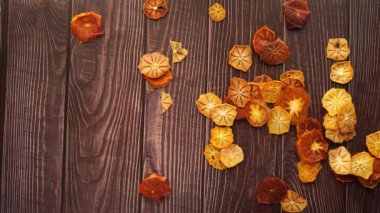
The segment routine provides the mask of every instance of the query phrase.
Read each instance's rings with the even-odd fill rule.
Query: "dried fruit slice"
[[[276,101],[275,106],[279,106],[286,110],[288,112],[289,112],[292,117],[291,125],[295,125],[302,120],[308,118],[310,105],[310,98],[308,94],[304,89],[300,88],[284,88],[278,96]]]
[[[173,78],[173,76],[171,72],[169,70],[167,73],[162,76],[158,78],[150,78],[146,76],[143,77],[148,81],[152,88],[161,88],[167,86],[169,83]]]
[[[162,91],[161,102],[162,109],[163,113],[167,111],[171,106],[173,103],[173,101],[170,95],[171,94],[166,93]]]
[[[243,107],[236,107],[237,114],[235,118],[235,120],[239,120],[244,119],[248,117],[250,113],[250,102],[249,102]],[[227,103],[231,105],[232,105],[236,106],[235,105],[228,97],[227,95],[224,99],[223,103]]]
[[[250,104],[250,113],[247,119],[250,124],[255,127],[260,127],[264,125],[268,122],[270,115],[270,110],[267,105],[263,102],[254,100],[252,100]]]
[[[304,84],[305,78],[303,72],[300,70],[289,70],[287,71],[286,71],[282,74],[280,76],[280,80],[282,81],[288,78],[300,80],[302,84]]]
[[[188,54],[188,50],[183,48],[182,47],[182,42],[170,41],[170,45],[173,52],[172,57],[173,63],[177,63],[183,61],[186,57]]]
[[[327,138],[333,142],[336,143],[343,143],[343,142],[352,140],[356,135],[356,131],[348,133],[343,133],[339,130],[326,130],[325,133],[326,138]]]
[[[360,177],[358,177],[358,180],[361,185],[366,188],[371,189],[375,189],[380,182],[380,181],[377,181],[367,180]]]
[[[338,114],[342,111],[343,107],[347,104],[352,103],[352,98],[350,94],[344,89],[338,88],[333,88],[328,91],[325,94],[322,99],[322,103],[323,107],[327,110],[330,116],[333,116]]]
[[[339,175],[334,173],[335,177],[336,180],[342,183],[348,183],[353,182],[356,178],[355,176],[351,175]]]
[[[217,105],[212,109],[211,114],[211,118],[214,122],[216,125],[223,126],[232,126],[234,122],[235,118],[237,114],[236,107],[232,105],[225,103],[226,104],[221,104]]]
[[[326,158],[328,149],[328,144],[324,139],[320,131],[318,130],[313,130],[315,131],[308,132],[303,134],[297,141],[297,154],[301,161],[306,163],[313,164],[318,162]]]
[[[226,169],[226,168],[220,160],[221,159],[221,155],[220,151],[211,144],[210,144],[205,147],[204,154],[206,158],[206,159],[211,166],[219,170],[223,170]]]
[[[326,57],[333,60],[337,61],[341,61],[346,60],[350,52],[349,46],[348,45],[348,41],[344,38],[332,38],[334,39],[329,39],[328,44],[326,50]]]
[[[285,84],[280,81],[274,80],[267,82],[260,85],[261,94],[263,98],[263,101],[267,103],[275,103],[279,94],[280,94],[284,85]]]
[[[282,202],[281,200],[281,206],[283,211],[291,213],[296,212],[302,212],[307,206],[307,200],[294,191],[288,190],[285,198]]]
[[[279,203],[285,199],[287,195],[287,192],[288,188],[286,183],[281,179],[277,177],[266,177],[259,185],[257,189],[256,190],[256,198],[260,204],[268,204]]]
[[[208,92],[210,93],[202,94],[201,94],[196,102],[196,105],[200,113],[207,117],[211,119],[211,112],[214,107],[222,103],[221,99],[216,95],[214,93]]]
[[[170,68],[169,58],[162,54],[158,52],[152,52],[154,53],[145,54],[140,60],[138,67],[141,73],[146,76],[150,78],[158,78],[162,76],[168,72]]]
[[[344,61],[342,62],[338,62],[332,65],[330,75],[330,79],[336,83],[345,84],[349,82],[353,79],[354,75],[354,70],[352,66],[350,61]]]
[[[254,100],[260,100],[262,99],[261,90],[260,92],[260,87],[259,83],[252,82],[248,83],[251,85],[250,98]]]
[[[373,181],[380,181],[380,159],[375,159],[374,161],[373,168],[373,172],[371,176],[370,175],[370,180]]]
[[[232,144],[225,148],[224,148],[220,151],[221,155],[221,161],[227,168],[231,168],[234,167],[240,163],[244,160],[244,154],[242,148],[235,144]]]
[[[297,125],[297,137],[301,137],[305,132],[309,132],[315,130],[323,131],[322,130],[322,128],[319,122],[319,121],[314,118],[309,117],[309,118],[304,119],[300,121]]]
[[[72,18],[71,23],[71,29],[73,34],[79,41],[84,42],[88,42],[104,34],[104,32],[102,26],[102,16],[94,12],[85,12],[76,15]]]
[[[243,79],[235,77],[234,77],[230,80],[230,84],[228,90],[228,97],[235,105],[239,107],[243,107],[250,101],[250,97],[251,87],[248,83],[248,82]]]
[[[339,148],[329,150],[328,154],[329,156],[329,164],[331,168],[334,172],[336,174],[342,175],[346,175],[350,174],[351,166],[351,155],[348,151],[344,146],[337,147]]]
[[[253,82],[256,83],[260,84],[263,83],[269,82],[273,80],[272,79],[270,76],[266,75],[260,75],[258,76],[254,76]]]
[[[229,55],[229,59],[228,63],[234,68],[241,71],[246,72],[249,70],[252,65],[252,52],[250,47],[248,46],[250,45],[234,45],[234,47],[230,50]]]
[[[222,5],[218,3],[216,3],[210,7],[209,10],[209,15],[212,21],[218,22],[223,21],[226,17],[226,11]]]
[[[354,105],[351,103],[345,105],[337,116],[337,120],[339,128],[342,133],[349,133],[355,131],[355,127],[357,122],[356,114]]]
[[[277,135],[289,132],[290,125],[291,119],[291,115],[285,110],[278,106],[276,107],[274,107],[270,112],[270,117],[268,123],[268,127],[270,135],[271,134],[275,134]]]
[[[231,128],[225,127],[221,127],[217,126],[212,129],[211,128],[211,133],[210,142],[212,145],[218,149],[221,149],[227,147],[231,144],[233,143],[233,133]]]
[[[327,112],[324,117],[323,126],[324,126],[326,130],[331,130],[338,131],[339,129],[337,118],[337,115],[333,116],[330,116]]]
[[[303,89],[304,87],[303,83],[300,80],[291,78],[287,78],[283,80],[281,80],[286,86],[287,87],[295,88],[299,88]]]
[[[276,40],[276,36],[275,32],[270,29],[266,26],[265,25],[263,26],[255,32],[252,42],[255,53],[259,55],[261,54],[263,46],[267,44]]]
[[[366,145],[369,151],[374,157],[379,158],[380,158],[380,131],[373,133],[366,136]]]
[[[155,20],[157,20],[163,17],[168,13],[169,9],[167,4],[165,0],[146,0],[143,6],[143,10],[145,15],[149,18]]]
[[[261,52],[260,57],[261,60],[270,65],[277,65],[282,64],[286,62],[290,56],[290,52],[288,47],[281,39],[277,38],[275,41],[265,44],[260,51]]]
[[[289,0],[283,4],[285,19],[286,25],[289,30],[298,28],[299,29],[303,27],[306,23],[306,22],[310,15],[310,10],[309,8],[306,0]]]
[[[298,176],[302,183],[310,183],[315,181],[316,180],[319,173],[322,168],[322,166],[320,162],[318,162],[314,164],[309,164],[302,162],[298,162],[297,164],[298,172],[299,170]]]
[[[350,173],[356,176],[363,177],[361,178],[367,179],[372,175],[373,171],[374,158],[368,153],[366,152],[362,152],[355,154],[351,159],[351,169]]]
[[[139,193],[143,195],[143,196],[152,200],[158,203],[161,203],[166,197],[170,196],[171,192],[170,184],[166,178],[166,177],[158,175],[157,173],[152,173],[140,183],[139,188]]]

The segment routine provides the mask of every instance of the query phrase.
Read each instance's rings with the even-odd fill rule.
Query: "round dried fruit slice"
[[[319,122],[319,121],[314,118],[309,117],[309,118],[304,119],[300,121],[297,125],[297,137],[301,137],[305,132],[309,132],[314,130],[318,130],[322,132],[322,128]]]
[[[71,29],[73,34],[79,41],[84,42],[88,42],[104,34],[104,32],[102,26],[102,16],[94,12],[85,12],[76,15],[72,18],[71,23]]]
[[[355,154],[351,159],[351,169],[350,173],[356,176],[363,177],[361,178],[367,179],[372,175],[373,171],[374,158],[368,153],[366,152],[362,152]]]
[[[366,145],[370,153],[377,158],[380,158],[380,131],[373,133],[366,136]]]
[[[299,171],[298,176],[302,183],[310,183],[315,181],[316,180],[319,173],[322,168],[322,166],[320,162],[313,164],[308,164],[303,162],[299,162],[297,163],[298,173]]]
[[[230,84],[228,90],[228,98],[238,107],[244,107],[250,100],[251,85],[247,84],[249,83],[243,79],[235,77],[234,77],[230,80]]]
[[[196,102],[196,105],[200,113],[207,117],[211,119],[211,112],[214,107],[222,103],[221,99],[216,95],[214,93],[208,92],[210,93],[202,94],[201,94]]]
[[[343,62],[338,62],[332,65],[331,69],[330,78],[333,82],[339,83],[341,84],[345,84],[349,82],[353,79],[354,75],[354,70],[352,66],[350,61],[345,61]]]
[[[154,52],[154,53],[145,54],[141,59],[139,64],[138,67],[141,73],[146,76],[150,78],[158,78],[162,76],[168,72],[170,68],[169,58],[162,54],[158,52]]]
[[[237,114],[235,118],[235,120],[239,120],[244,119],[248,117],[250,113],[250,102],[249,102],[243,107],[236,107]],[[226,96],[223,101],[223,103],[227,103],[231,105],[232,105],[236,106],[235,105],[228,97],[229,96]]]
[[[337,147],[339,148],[329,150],[328,154],[329,156],[329,164],[331,168],[334,172],[336,174],[342,175],[346,175],[350,174],[351,166],[351,155],[348,151],[344,146]]]
[[[360,177],[358,177],[358,180],[361,185],[366,188],[371,189],[375,189],[380,182],[380,181],[373,181],[364,179]]]
[[[268,204],[279,203],[284,200],[287,194],[287,192],[288,188],[286,183],[281,179],[277,177],[266,177],[259,185],[257,189],[256,190],[256,198],[260,204]]]
[[[219,170],[223,170],[227,168],[222,164],[223,163],[219,160],[221,159],[221,155],[220,151],[211,144],[210,144],[205,147],[204,154],[209,164],[213,167]]]
[[[305,78],[303,72],[300,70],[289,70],[287,71],[286,71],[282,74],[280,76],[280,80],[282,81],[288,78],[300,80],[302,84],[304,84]]]
[[[261,90],[260,92],[260,87],[259,83],[251,82],[249,83],[251,87],[250,96],[250,98],[254,100],[260,100],[262,99]]]
[[[161,88],[167,86],[169,83],[173,78],[173,76],[171,72],[169,70],[167,73],[162,76],[158,78],[150,78],[146,76],[143,77],[148,81],[152,88]]]
[[[338,131],[339,129],[337,118],[337,115],[333,116],[330,116],[327,112],[324,117],[323,126],[324,126],[326,130],[331,130]]]
[[[329,39],[328,44],[326,50],[326,57],[333,60],[337,61],[341,61],[346,60],[350,52],[349,46],[348,45],[348,41],[344,38],[332,38],[334,39]]]
[[[256,83],[260,83],[258,84],[269,82],[273,80],[270,76],[266,75],[261,75],[257,76],[254,76],[253,82]]]
[[[211,128],[211,133],[210,142],[212,145],[218,149],[221,149],[227,147],[231,144],[233,143],[233,133],[231,128],[225,127],[221,127],[217,126],[212,129]]]
[[[325,133],[326,138],[327,138],[333,142],[336,143],[343,143],[343,142],[352,140],[356,135],[356,131],[348,133],[343,133],[339,130],[326,130]]]
[[[274,107],[270,112],[270,117],[268,123],[268,127],[270,135],[271,134],[275,134],[277,135],[289,132],[291,119],[291,115],[285,110],[278,106],[276,107]]]
[[[244,160],[244,154],[242,148],[235,144],[232,144],[225,148],[224,148],[220,151],[221,155],[221,161],[227,168],[231,168],[234,167],[240,163]]]
[[[301,161],[306,163],[313,164],[318,162],[326,158],[328,149],[328,144],[324,139],[320,131],[318,130],[313,130],[315,131],[308,132],[303,134],[297,141],[297,154]]]
[[[252,100],[250,104],[250,113],[247,119],[250,124],[255,127],[260,127],[264,125],[268,122],[270,114],[270,110],[267,105],[263,102],[254,100]]]
[[[291,125],[295,125],[302,120],[308,118],[310,105],[310,98],[307,92],[302,88],[284,88],[278,96],[276,101],[275,106],[279,106],[286,110],[288,112],[289,112],[292,117]]]
[[[267,103],[275,103],[279,94],[280,94],[284,85],[285,84],[280,81],[274,80],[267,82],[260,85],[261,94],[263,98],[263,101]]]
[[[256,54],[260,55],[263,47],[265,45],[276,40],[276,36],[275,32],[270,29],[265,25],[263,26],[255,32],[252,42],[254,50]]]
[[[145,15],[149,18],[155,20],[157,20],[165,16],[168,12],[169,11],[168,6],[165,0],[146,0],[143,6],[143,10]]]
[[[341,111],[337,116],[337,120],[339,128],[342,133],[349,133],[355,131],[355,127],[357,122],[357,119],[354,105],[351,103],[349,103],[344,106]]]
[[[306,0],[289,0],[283,4],[285,19],[286,25],[289,30],[298,28],[299,29],[303,27],[306,23],[306,22],[310,15],[310,10],[309,8]]]
[[[322,104],[325,109],[326,109],[330,116],[333,116],[338,114],[342,111],[343,107],[347,104],[352,103],[352,98],[350,94],[344,89],[338,88],[333,88],[328,91],[325,94],[322,99]]]
[[[291,78],[287,78],[283,80],[281,80],[286,86],[287,87],[295,88],[299,88],[303,89],[304,87],[303,83],[300,80]]]
[[[307,206],[307,200],[294,191],[288,190],[285,198],[282,202],[281,200],[281,206],[283,211],[291,213],[296,212],[302,212]]]
[[[166,197],[170,196],[171,192],[170,184],[166,178],[166,177],[161,176],[156,173],[152,173],[152,174],[141,182],[139,186],[139,193],[143,195],[143,196],[152,200],[158,203],[161,203],[164,199]]]
[[[217,105],[212,109],[211,114],[211,118],[214,122],[216,125],[223,126],[232,126],[234,122],[235,118],[237,114],[236,107],[232,105],[225,103],[226,104],[221,104]]]
[[[248,46],[250,45],[234,45],[234,47],[230,50],[229,55],[229,59],[228,63],[234,68],[241,71],[246,72],[249,70],[252,65],[252,52],[250,47]]]
[[[286,62],[290,56],[290,52],[288,47],[281,39],[277,38],[276,40],[271,42],[264,45],[263,45],[260,56],[260,59],[266,63],[270,65],[277,65],[282,64]]]
[[[209,10],[209,15],[212,21],[218,22],[223,21],[226,17],[226,11],[222,5],[218,3],[216,3],[210,7]]]

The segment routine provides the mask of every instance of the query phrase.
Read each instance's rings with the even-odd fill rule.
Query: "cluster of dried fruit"
[[[88,42],[102,35],[103,35],[102,20],[102,16],[94,12],[85,12],[76,15],[72,18],[71,23],[71,29],[73,34],[79,41],[84,42]]]
[[[308,6],[308,4],[306,0],[289,0],[283,4],[285,20],[287,27],[289,30],[298,28],[299,29],[303,27],[306,23],[306,22],[310,15],[310,10]]]
[[[347,40],[344,38],[332,38],[334,39],[329,39],[328,44],[326,50],[326,57],[335,61],[339,61],[332,65],[330,75],[330,79],[334,82],[342,84],[345,84],[349,82],[353,79],[354,75],[354,70],[350,61],[345,61],[349,55],[350,51]]]
[[[280,203],[283,211],[288,212],[302,212],[307,206],[307,200],[300,195],[296,192],[289,190],[287,184],[281,179],[277,177],[266,177],[259,185],[256,190],[256,197],[257,201],[261,204],[276,204]]]
[[[161,203],[166,197],[170,196],[171,192],[170,184],[166,178],[166,177],[161,176],[156,173],[152,173],[140,183],[139,188],[139,193],[143,195],[145,197],[154,201],[158,203]]]

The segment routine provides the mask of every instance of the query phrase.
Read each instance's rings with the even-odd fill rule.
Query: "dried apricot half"
[[[170,40],[170,44],[172,51],[173,51],[172,56],[173,63],[177,63],[183,61],[186,57],[188,54],[188,50],[183,48],[181,42],[171,41]]]
[[[161,100],[162,111],[165,112],[170,108],[173,103],[173,101],[170,95],[171,94],[166,93],[162,91]]]
[[[228,63],[234,68],[241,71],[246,72],[249,70],[252,65],[252,53],[251,49],[249,45],[234,45],[234,47],[230,50],[229,55],[229,59]]]
[[[267,44],[276,40],[276,35],[274,31],[273,31],[265,25],[263,26],[255,32],[252,42],[255,53],[259,55],[261,54],[263,46]]]
[[[211,112],[214,107],[222,103],[221,99],[216,95],[214,93],[208,92],[210,93],[202,94],[201,94],[196,102],[196,105],[200,113],[207,117],[207,118],[211,118]]]
[[[102,16],[94,12],[85,12],[76,15],[72,18],[71,23],[71,29],[73,34],[79,41],[84,42],[88,42],[104,34],[104,32],[102,26]]]
[[[161,203],[166,197],[170,196],[171,192],[170,184],[166,178],[166,177],[161,176],[156,173],[152,173],[140,183],[139,188],[139,193],[143,195],[143,196],[152,200],[158,203]]]
[[[152,52],[154,53],[145,54],[140,60],[138,67],[141,73],[146,76],[150,78],[158,78],[162,76],[168,72],[170,68],[169,58],[162,54],[158,52]]]
[[[211,132],[210,143],[215,147],[218,149],[226,148],[227,147],[231,144],[233,143],[233,133],[231,128],[227,127],[221,127],[217,126],[213,128],[212,127]]]
[[[355,131],[355,127],[357,122],[356,114],[354,105],[351,103],[349,103],[345,105],[337,116],[337,120],[339,128],[342,133],[349,133]]]
[[[285,71],[284,73],[280,75],[280,80],[283,81],[288,78],[300,80],[302,84],[304,84],[305,78],[303,72],[300,70],[287,70],[289,71]]]
[[[307,200],[294,191],[288,190],[285,199],[281,201],[281,206],[283,211],[287,212],[292,213],[302,212],[307,206]]]
[[[281,39],[278,38],[274,41],[266,44],[262,46],[260,57],[261,60],[270,65],[277,65],[285,63],[288,59],[290,57],[290,53],[288,45],[284,43]]]
[[[256,190],[256,198],[260,204],[268,204],[279,203],[285,199],[287,195],[287,192],[288,188],[286,183],[281,179],[277,177],[266,177],[259,185]]]
[[[366,136],[366,145],[369,151],[374,157],[379,158],[380,158],[380,131],[377,131],[377,132],[370,134]]]
[[[284,85],[285,84],[280,81],[274,80],[267,82],[260,85],[260,89],[262,97],[264,102],[269,103],[275,103],[279,94],[280,94]]]
[[[146,76],[143,77],[148,81],[152,88],[159,88],[167,86],[169,83],[173,78],[173,76],[171,72],[169,70],[167,73],[162,76],[158,78],[150,78]]]
[[[221,154],[219,150],[211,144],[209,144],[205,147],[204,154],[206,158],[206,159],[211,166],[219,170],[223,170],[226,169],[226,168],[222,162],[220,161],[221,157]]]
[[[271,134],[275,134],[277,135],[289,132],[291,119],[291,115],[285,110],[278,106],[276,107],[274,107],[270,112],[270,117],[268,123],[268,127],[270,135]]]
[[[283,89],[280,94],[279,94],[275,103],[275,106],[279,106],[286,110],[288,112],[289,112],[292,117],[291,125],[295,125],[300,121],[304,119],[308,118],[310,105],[310,98],[307,92],[302,88],[292,88],[288,87],[288,88]]]
[[[211,19],[212,20],[216,22],[220,22],[224,20],[226,17],[226,11],[222,5],[218,3],[216,3],[210,7],[209,10],[209,15]]]
[[[221,148],[220,154],[221,152],[221,161],[227,168],[231,168],[234,167],[240,163],[244,160],[244,154],[242,148],[235,144],[232,144],[227,147],[222,149]]]
[[[330,140],[335,143],[343,143],[343,142],[352,140],[356,135],[356,133],[355,131],[348,133],[343,133],[339,130],[328,130],[328,128],[325,132],[325,136]]]
[[[297,154],[301,161],[306,163],[313,164],[318,162],[326,158],[328,149],[328,144],[323,137],[320,131],[319,130],[315,130],[313,131],[307,132],[302,135],[297,141]]]
[[[351,169],[350,173],[356,176],[363,177],[361,178],[367,179],[371,176],[373,172],[373,168],[374,160],[375,160],[369,153],[365,152],[361,152],[356,154],[351,158]]]
[[[346,175],[350,174],[351,166],[351,155],[348,151],[344,146],[337,147],[339,148],[329,150],[328,153],[329,164],[331,168],[334,172],[336,174],[342,175]]]
[[[341,62],[337,62],[331,66],[330,79],[334,82],[342,84],[345,84],[349,82],[353,79],[354,75],[354,70],[352,66],[350,61],[345,61]]]
[[[338,122],[337,119],[337,115],[333,116],[330,116],[327,112],[324,117],[323,123],[323,127],[324,126],[326,130],[332,130],[336,131],[339,130]]]
[[[323,131],[322,130],[322,128],[319,122],[319,121],[314,118],[309,117],[309,118],[304,119],[300,121],[297,125],[297,137],[301,137],[305,132],[309,132],[315,130]]]
[[[303,27],[306,23],[306,22],[310,15],[310,10],[309,8],[306,0],[289,0],[283,4],[285,19],[286,24],[288,29],[294,29],[298,28],[299,29]]]
[[[215,106],[211,111],[211,118],[214,122],[216,125],[223,126],[232,126],[234,122],[235,118],[237,114],[236,107],[232,105],[225,103],[224,104],[220,104]]]
[[[247,84],[249,83],[243,79],[235,77],[234,77],[230,80],[230,84],[228,90],[228,98],[238,107],[243,107],[250,101],[251,85]]]
[[[247,119],[250,124],[255,127],[260,127],[264,125],[268,122],[270,115],[270,110],[268,106],[263,102],[255,100],[252,100],[250,103],[250,113]]]
[[[302,183],[310,183],[315,181],[316,180],[319,173],[322,168],[322,166],[320,162],[318,162],[314,164],[308,164],[301,161],[297,163],[298,172],[298,176]]]
[[[169,9],[167,4],[165,0],[146,0],[143,6],[143,10],[145,15],[149,18],[155,20],[157,20],[163,17],[168,13]]]
[[[348,45],[348,41],[344,38],[331,38],[333,39],[329,39],[328,44],[326,50],[326,57],[333,60],[337,61],[341,61],[346,60],[350,52],[349,46]]]
[[[322,99],[322,104],[329,114],[329,115],[333,116],[338,114],[342,111],[343,107],[347,104],[352,103],[352,98],[350,94],[344,89],[340,88],[333,88],[326,92]]]

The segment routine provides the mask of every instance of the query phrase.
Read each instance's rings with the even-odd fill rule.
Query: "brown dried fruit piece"
[[[261,54],[263,46],[267,44],[276,40],[276,36],[275,32],[271,30],[271,29],[264,25],[265,26],[263,26],[255,32],[252,42],[255,53],[259,55]]]
[[[336,180],[342,183],[348,183],[352,182],[357,178],[353,175],[341,175],[334,173],[335,177]]]
[[[270,76],[266,75],[261,75],[257,76],[254,76],[253,82],[256,83],[260,83],[258,84],[269,82],[273,80]]]
[[[167,4],[165,0],[146,0],[143,6],[143,10],[145,15],[149,18],[155,20],[159,19],[163,17],[167,14],[169,9]]]
[[[230,50],[229,55],[229,59],[228,63],[234,68],[241,71],[246,72],[249,70],[252,65],[252,53],[251,49],[249,45],[236,45]]]
[[[303,72],[300,70],[288,70],[286,71],[282,74],[280,76],[280,80],[283,81],[288,78],[300,80],[302,84],[304,84],[305,78]]]
[[[161,88],[167,86],[169,83],[173,78],[173,76],[171,72],[169,70],[167,73],[162,76],[158,78],[150,78],[146,76],[143,77],[148,81],[152,88]]]
[[[304,119],[300,121],[297,125],[297,137],[301,137],[305,132],[309,132],[315,130],[323,131],[321,125],[318,120],[317,120],[314,118],[309,117],[309,118]]]
[[[315,131],[308,132],[302,135],[297,141],[297,154],[301,161],[306,163],[313,164],[318,162],[326,158],[328,149],[328,144],[324,139],[320,131],[318,130],[313,130]]]
[[[249,102],[243,107],[236,107],[237,114],[235,118],[235,120],[239,120],[244,119],[248,117],[250,113],[250,102]],[[227,95],[224,99],[223,103],[226,103],[232,105],[236,106],[235,105],[228,97]]]
[[[283,211],[291,213],[296,212],[302,212],[307,206],[307,200],[294,191],[289,190],[288,189],[286,198],[282,201],[281,202],[281,206]]]
[[[249,115],[247,118],[248,122],[253,126],[256,127],[260,127],[266,124],[269,120],[270,114],[270,110],[266,103],[256,100],[251,100],[249,107],[250,107]]]
[[[290,56],[290,52],[288,46],[280,39],[278,38],[274,41],[266,44],[262,46],[260,57],[261,60],[270,65],[277,65],[282,64],[286,62]]]
[[[291,125],[295,125],[300,121],[304,119],[308,118],[309,111],[310,105],[310,98],[307,92],[302,88],[292,88],[288,87],[288,88],[283,89],[279,95],[278,96],[276,101],[275,106],[280,106],[291,114],[292,118]]]
[[[141,73],[146,76],[150,78],[158,78],[162,76],[168,72],[170,68],[169,58],[162,54],[158,52],[152,52],[154,53],[149,53],[144,55],[140,60],[138,67]]]
[[[250,101],[250,97],[251,87],[248,83],[248,82],[243,79],[235,77],[234,77],[230,80],[230,84],[228,90],[228,97],[234,104],[235,105],[239,107],[243,107]]]
[[[375,189],[378,185],[380,182],[380,181],[373,181],[369,179],[367,180],[363,178],[359,177],[358,176],[358,180],[361,185],[366,188],[371,189]]]
[[[283,80],[281,80],[286,86],[287,87],[295,88],[299,88],[303,89],[304,87],[304,85],[300,80],[291,78],[287,78]]]
[[[262,97],[263,101],[267,103],[275,103],[278,97],[278,96],[282,91],[284,84],[283,82],[275,80],[273,80],[268,82],[260,84],[260,90]]]
[[[260,204],[268,204],[279,203],[285,199],[286,197],[288,188],[286,183],[281,179],[277,177],[266,177],[259,185],[256,191],[256,198]]]
[[[170,184],[166,178],[155,173],[152,173],[152,174],[141,182],[139,186],[139,193],[143,195],[145,197],[155,201],[155,202],[160,203],[167,197],[170,196],[171,192]]]
[[[83,42],[87,42],[92,40],[100,36],[104,33],[102,26],[102,16],[94,12],[86,12],[75,15],[72,19],[71,22],[71,29],[73,34],[79,41]]]
[[[251,86],[250,98],[253,100],[261,100],[262,98],[262,97],[260,89],[260,85],[259,83],[251,82],[249,83]]]
[[[373,172],[369,179],[372,181],[380,181],[380,159],[375,159],[373,165]]]
[[[309,8],[306,0],[292,0],[285,2],[283,5],[285,17],[285,21],[288,29],[302,28],[306,23],[306,22],[310,15],[310,10]]]

